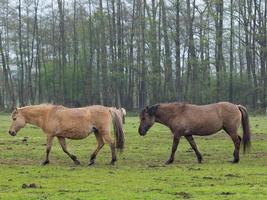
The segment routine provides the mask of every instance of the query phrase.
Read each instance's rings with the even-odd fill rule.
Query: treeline
[[[31,0],[0,0],[0,110],[9,110],[17,106],[47,102],[72,106],[78,106],[96,104],[123,106],[129,109],[135,109],[158,102],[175,101],[182,101],[201,104],[225,100],[246,105],[254,109],[266,108],[267,100],[266,96],[267,88],[267,15],[267,3],[263,0],[205,0],[201,1],[189,0],[184,1],[174,0],[134,0],[130,1],[114,0],[72,0],[68,1],[60,0],[55,1]]]

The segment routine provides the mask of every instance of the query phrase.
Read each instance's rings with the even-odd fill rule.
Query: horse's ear
[[[16,106],[15,111],[16,114],[18,112],[18,108]]]
[[[148,110],[149,110],[149,106],[146,106],[145,109]]]
[[[156,115],[155,114],[158,108],[158,105],[154,105],[152,106],[149,108],[148,107],[148,112],[150,116]]]

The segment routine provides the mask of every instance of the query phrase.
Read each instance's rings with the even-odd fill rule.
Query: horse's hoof
[[[111,161],[110,164],[110,165],[114,165],[116,161],[116,159],[115,159]]]
[[[240,161],[238,160],[231,160],[233,161],[228,161],[229,163],[234,164],[238,163]]]
[[[234,164],[238,163],[240,161],[237,159],[235,159],[231,162]]]
[[[202,159],[198,159],[198,163],[201,164],[202,163]]]
[[[165,162],[165,165],[168,165],[173,163],[173,160],[169,160]]]
[[[41,165],[44,166],[48,164],[49,164],[49,160],[46,160],[42,162]]]
[[[74,161],[75,165],[80,165],[80,161],[78,160],[76,160]]]
[[[91,166],[95,164],[95,161],[90,161],[90,163],[88,163],[88,166]]]

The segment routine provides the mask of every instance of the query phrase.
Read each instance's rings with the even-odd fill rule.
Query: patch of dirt
[[[203,156],[208,157],[212,155],[208,153],[204,153]]]
[[[73,192],[71,190],[65,189],[59,189],[58,192],[64,193],[69,192]]]
[[[38,188],[42,188],[35,183],[31,183],[29,184],[23,183],[21,187],[23,188],[21,189],[26,189],[31,188],[35,189]]]
[[[251,135],[251,139],[253,143],[253,140],[263,140],[267,139],[267,134],[265,133],[254,133]]]
[[[28,142],[29,137],[24,137],[22,140],[22,142],[26,142],[24,143]]]
[[[166,165],[162,165],[152,164],[148,164],[148,167],[151,168],[165,167],[166,167]]]
[[[80,192],[80,193],[84,192],[88,193],[86,192],[90,192],[90,190],[84,189],[74,190],[64,189],[60,189],[57,191],[61,193],[65,193],[72,192],[70,193],[75,192]]]
[[[256,173],[254,174],[249,174],[247,175],[254,176],[267,176],[267,174],[263,173]]]
[[[7,159],[3,160],[0,160],[0,164],[3,165],[1,164],[6,165],[39,165],[38,161],[34,160],[26,159]]]
[[[240,178],[240,176],[236,174],[226,174],[225,177],[236,178]]]
[[[230,192],[220,192],[222,193],[218,193],[218,195],[234,195],[236,193]]]
[[[189,167],[188,170],[191,171],[200,171],[202,169],[200,168]]]
[[[183,192],[178,192],[174,194],[176,195],[183,198],[184,199],[190,199],[191,197],[189,193]]]
[[[203,179],[216,179],[214,177],[206,176],[204,176]]]
[[[256,158],[267,157],[267,152],[256,152],[251,154],[254,154]]]
[[[186,152],[193,152],[193,150],[194,149],[190,148],[185,151]]]
[[[72,171],[76,170],[76,168],[74,167],[70,167],[69,170]]]
[[[149,191],[153,192],[151,191],[156,191],[160,192],[164,190],[163,189],[157,188],[153,188],[149,190]]]

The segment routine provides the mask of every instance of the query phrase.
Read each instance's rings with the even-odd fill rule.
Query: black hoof
[[[235,159],[231,161],[227,161],[230,163],[235,164],[239,162],[239,160],[235,160]]]
[[[112,159],[110,163],[110,165],[114,165],[117,160],[118,159]]]
[[[164,163],[167,165],[174,163],[173,162],[173,160],[169,160]]]
[[[42,162],[41,165],[44,166],[48,164],[49,164],[49,160],[46,160]]]
[[[80,161],[78,160],[74,160],[74,164],[76,165],[80,165]]]
[[[231,162],[234,164],[239,162],[239,159],[235,159]]]
[[[88,163],[88,166],[91,166],[95,164],[95,162],[96,161],[92,160]]]

